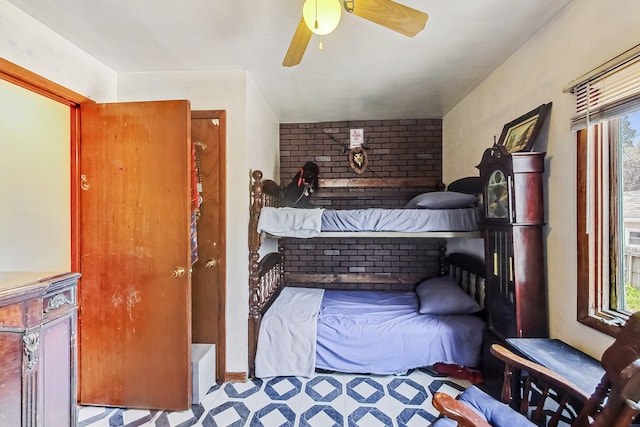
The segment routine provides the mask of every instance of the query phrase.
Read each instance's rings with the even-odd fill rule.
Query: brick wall
[[[319,164],[323,178],[349,178],[357,176],[350,167],[348,160],[348,151],[350,128],[363,128],[369,163],[368,169],[359,177],[430,177],[441,178],[442,156],[442,121],[438,119],[417,119],[415,120],[382,120],[284,124],[280,125],[280,169],[282,180],[293,176],[306,161],[314,161]]]
[[[317,163],[320,169],[321,178],[387,178],[428,177],[442,180],[442,121],[438,119],[413,119],[409,120],[378,120],[284,124],[280,124],[280,167],[281,185],[286,185],[304,163],[311,160]],[[380,274],[409,273],[429,277],[437,274],[437,256],[444,241],[437,239],[326,238],[322,239],[281,239],[285,249],[285,271],[299,273],[343,273]],[[354,209],[370,207],[381,207],[390,208],[401,207],[415,195],[434,188],[396,189],[321,189],[311,197],[314,206],[335,209]],[[348,159],[350,128],[363,129],[369,167],[359,176],[351,168]],[[384,289],[390,285],[342,285],[343,288]],[[395,285],[395,288],[412,288],[413,284]]]

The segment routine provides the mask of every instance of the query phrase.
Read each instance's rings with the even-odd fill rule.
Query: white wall
[[[70,108],[65,105],[2,81],[0,129],[0,191],[3,201],[0,210],[0,270],[47,271],[70,271],[70,159],[69,155],[70,127]],[[106,101],[116,99],[116,73],[4,0],[0,0],[0,57],[83,95]]]
[[[227,110],[227,208],[227,233],[226,300],[227,350],[226,370],[230,372],[246,372],[248,353],[248,320],[248,239],[250,168],[263,169],[266,176],[274,176],[278,169],[278,155],[279,123],[264,97],[245,71],[125,73],[118,76],[118,102],[172,99],[190,99],[192,110]]]
[[[5,0],[0,0],[0,57],[42,76],[80,94],[100,102],[109,102],[115,100],[117,77],[115,72],[14,6]]]
[[[575,0],[558,19],[551,23],[507,61],[444,117],[443,148],[443,180],[449,182],[460,177],[474,174],[482,153],[500,133],[504,124],[544,102],[553,101],[547,147],[535,147],[547,151],[546,191],[547,211],[547,274],[548,278],[551,334],[597,357],[610,342],[611,338],[576,323],[576,238],[575,187],[576,167],[575,136],[569,131],[568,122],[573,112],[573,96],[561,92],[568,82],[640,42],[640,26],[636,25],[640,4],[637,0],[615,0],[609,3],[598,0]],[[244,71],[206,73],[157,73],[153,75],[124,75],[119,78],[116,73],[25,14],[4,0],[0,0],[0,56],[72,90],[100,102],[120,100],[190,99],[193,109],[227,109],[228,213],[227,323],[228,327],[227,366],[230,371],[244,371],[246,367],[246,328],[248,288],[247,234],[250,169],[262,169],[267,177],[277,177],[277,119],[252,80]]]
[[[264,179],[271,179],[280,183],[279,172],[280,163],[279,148],[279,123],[270,106],[253,80],[250,75],[247,81],[248,117],[250,125],[248,131],[248,151],[250,174],[254,170],[262,170]],[[278,239],[264,239],[259,252],[261,256],[270,252],[276,252],[278,248]]]
[[[0,169],[0,196],[2,207],[0,211],[0,271],[25,271],[58,273],[70,271],[71,262],[70,235],[70,159],[69,152],[70,130],[70,107],[5,81],[0,80]]]
[[[266,176],[275,177],[278,171],[278,121],[263,96],[245,71],[177,73],[129,74],[119,76],[113,71],[12,5],[5,0],[0,0],[0,57],[5,59],[98,102],[110,102],[131,100],[190,99],[192,109],[212,109],[227,110],[227,263],[227,323],[228,327],[227,358],[227,369],[233,373],[247,370],[248,261],[247,232],[248,221],[250,168],[262,168]]]
[[[638,0],[615,0],[608,2],[597,0],[574,0],[558,18],[547,26],[476,88],[443,118],[443,178],[445,182],[467,175],[478,175],[476,167],[484,150],[492,145],[494,135],[499,136],[503,125],[543,103],[553,102],[549,125],[548,142],[533,149],[547,152],[545,179],[547,221],[546,260],[551,336],[565,341],[596,357],[612,342],[611,338],[576,322],[576,267],[576,153],[575,134],[569,130],[569,119],[574,112],[574,96],[561,91],[569,82],[635,45],[640,42],[640,28],[637,24],[640,7]]]

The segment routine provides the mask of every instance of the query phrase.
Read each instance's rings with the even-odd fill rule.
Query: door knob
[[[180,277],[184,275],[185,274],[185,270],[184,267],[178,266],[173,269],[171,273],[173,277]]]
[[[206,261],[205,266],[207,268],[213,268],[217,266],[217,261],[214,259],[210,259]]]

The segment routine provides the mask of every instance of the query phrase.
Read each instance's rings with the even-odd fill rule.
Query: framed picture
[[[499,145],[503,145],[508,152],[512,153],[520,151],[531,151],[537,137],[551,108],[552,103],[542,104],[542,105],[531,111],[506,124],[503,129],[500,137],[497,143]]]

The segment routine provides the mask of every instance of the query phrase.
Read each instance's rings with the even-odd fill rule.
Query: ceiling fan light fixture
[[[311,32],[320,35],[325,35],[331,33],[337,26],[340,20],[342,8],[340,0],[306,0],[303,6],[303,15],[305,23]]]

